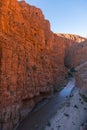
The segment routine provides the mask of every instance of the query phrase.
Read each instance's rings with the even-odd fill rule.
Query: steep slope
[[[3,0],[5,1],[1,1],[1,5],[0,9],[2,13],[1,15],[0,13],[0,73],[0,107],[0,129],[3,130],[1,129],[11,130],[19,121],[23,119],[26,115],[34,106],[37,101],[41,100],[45,93],[51,92],[53,91],[53,87],[61,85],[60,84],[60,82],[62,82],[66,74],[66,72],[63,61],[64,53],[64,45],[60,44],[54,43],[54,35],[50,30],[50,25],[48,21],[43,19],[45,18],[40,10],[40,9],[35,8],[28,5],[24,2],[19,2],[21,3],[16,2],[16,0],[12,1],[8,0],[8,1]]]
[[[4,0],[0,2],[0,56],[0,130],[12,130],[16,125],[20,121],[21,121],[34,106],[34,105],[49,93],[52,93],[55,87],[56,87],[60,88],[64,81],[67,74],[66,69],[64,65],[64,57],[67,50],[75,41],[72,41],[68,39],[58,36],[51,31],[49,21],[45,20],[43,15],[40,9],[34,7],[27,4],[23,1],[22,2],[18,2],[15,0]]]
[[[78,86],[84,90],[87,90],[87,59],[85,63],[84,61],[84,63],[79,65],[79,66],[76,67],[77,73],[75,75],[77,83],[77,87]]]
[[[86,88],[87,90],[87,38],[85,41],[78,44],[76,44],[69,49],[65,59],[66,61],[66,66],[70,68],[75,68],[76,72],[75,75],[77,83],[77,87],[78,86],[85,90]]]
[[[66,59],[65,63],[66,61],[66,66],[71,67],[76,67],[83,63],[87,61],[87,38],[86,40],[78,44],[76,44],[69,49],[67,53],[65,60]]]

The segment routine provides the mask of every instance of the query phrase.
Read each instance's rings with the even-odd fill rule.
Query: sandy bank
[[[87,121],[87,103],[85,99],[86,99],[84,95],[83,97],[84,93],[82,93],[82,90],[78,88],[74,88],[70,97],[65,104],[59,111],[58,109],[54,117],[49,121],[48,122],[46,127],[45,130],[80,130],[82,125]]]

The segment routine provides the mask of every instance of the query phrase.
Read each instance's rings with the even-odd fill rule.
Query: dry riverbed
[[[87,98],[82,89],[75,87],[75,79],[73,78],[72,77],[68,83],[65,88],[58,93],[57,93],[50,99],[48,99],[41,103],[37,105],[36,106],[32,112],[27,116],[25,120],[20,123],[16,130],[87,130],[87,129],[82,129],[84,125],[84,122],[87,122]],[[86,93],[87,95],[87,92],[85,92]]]
[[[73,78],[71,78],[65,88],[63,89],[59,92],[55,94],[50,98],[43,101],[37,104],[33,110],[32,111],[19,125],[16,130],[45,130],[45,127],[48,123],[50,119],[52,119],[59,109],[61,109],[62,105],[63,107],[64,105],[67,101],[70,95],[72,90],[75,86],[75,79]]]
[[[82,130],[82,126],[84,125],[84,122],[87,122],[87,99],[86,95],[82,92],[82,90],[76,87],[75,87],[72,92],[70,96],[70,97],[65,104],[65,106],[64,104],[60,110],[59,108],[55,115],[50,119],[52,120],[49,120],[46,127],[45,126],[45,130]]]

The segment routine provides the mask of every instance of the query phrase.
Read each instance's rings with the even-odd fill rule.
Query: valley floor
[[[47,125],[49,121],[53,116],[54,118],[54,116],[59,109],[61,109],[61,107],[65,104],[69,97],[73,88],[75,85],[75,79],[70,79],[70,80],[64,89],[57,93],[49,99],[47,99],[37,104],[36,106],[30,114],[29,112],[29,114],[26,118],[26,119],[21,122],[16,130],[44,130],[46,125]]]
[[[58,93],[57,93],[50,99],[48,99],[37,105],[33,111],[28,115],[24,121],[22,121],[16,130],[84,130],[80,127],[84,125],[84,122],[87,122],[87,101],[86,97],[80,88],[75,87],[75,79],[70,79],[70,80],[64,89]]]
[[[55,115],[49,122],[45,129],[46,130],[83,130],[84,123],[85,122],[87,122],[87,97],[85,96],[84,95],[84,94],[81,89],[75,87],[73,90],[71,95],[69,99],[61,109],[57,111],[57,113]],[[85,129],[84,130],[87,130],[87,128]]]

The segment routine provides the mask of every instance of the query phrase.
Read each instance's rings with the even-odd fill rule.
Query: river
[[[52,98],[44,100],[44,101],[35,107],[35,109],[32,109],[34,110],[30,113],[29,114],[19,125],[16,130],[44,130],[44,128],[47,124],[48,122],[52,117],[53,116],[55,115],[58,109],[60,109],[67,100],[70,95],[72,90],[75,86],[75,80],[73,77],[68,83],[65,88],[58,93],[55,94]]]

